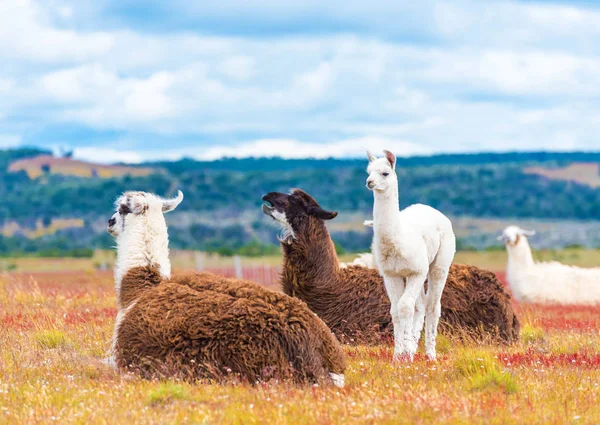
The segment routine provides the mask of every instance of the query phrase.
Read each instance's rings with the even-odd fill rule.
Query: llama
[[[407,356],[411,361],[416,352],[424,318],[425,322],[425,347],[427,357],[433,361],[437,357],[435,348],[438,324],[441,313],[441,297],[454,256],[456,248],[456,241],[450,220],[438,211],[426,205],[415,204],[399,212],[398,183],[395,171],[396,157],[390,151],[384,151],[385,158],[377,158],[368,152],[369,160],[367,186],[374,194],[373,222],[374,235],[373,244],[374,256],[383,278],[391,304],[391,314],[394,327],[395,350],[394,355],[395,360]],[[427,294],[424,289],[426,279],[428,283]]]
[[[179,190],[177,197],[171,200],[165,200],[148,193],[131,191],[126,193],[115,202],[117,210],[108,221],[108,232],[120,243],[115,264],[114,275],[117,298],[117,314],[110,352],[110,356],[105,363],[115,367],[116,339],[118,329],[127,311],[127,307],[131,307],[130,303],[124,303],[123,298],[131,299],[130,291],[138,292],[139,288],[127,287],[121,290],[121,283],[126,272],[137,267],[143,267],[149,264],[155,266],[161,278],[167,279],[171,277],[171,264],[169,259],[168,234],[163,214],[176,208],[183,199],[183,193]],[[156,235],[148,234],[148,230],[157,227]],[[128,232],[125,232],[125,217],[128,217]],[[164,224],[164,228],[150,225],[152,223]],[[142,238],[147,237],[147,242]],[[153,208],[149,208],[151,204]]]
[[[171,376],[184,379],[194,380],[206,378],[220,380],[230,376],[238,376],[252,383],[263,380],[289,378],[296,382],[317,382],[339,386],[344,384],[345,357],[340,345],[326,325],[301,301],[270,291],[262,293],[247,285],[235,288],[235,282],[207,274],[189,275],[169,279],[168,236],[163,213],[174,209],[182,198],[181,194],[176,200],[166,201],[148,193],[128,192],[117,200],[117,212],[109,221],[109,231],[117,239],[117,258],[115,276],[120,279],[117,284],[120,318],[115,327],[114,348],[117,367],[122,370],[129,369],[137,371],[146,378]]]
[[[508,226],[498,239],[504,241],[508,253],[507,280],[515,298],[519,301],[527,303],[587,304],[593,304],[600,303],[600,268],[581,268],[562,264],[558,262],[548,262],[536,263],[533,259],[527,236],[533,236],[535,232],[522,229],[517,226]]]
[[[327,324],[340,340],[346,343],[375,345],[390,339],[393,335],[390,311],[390,303],[382,279],[377,270],[351,265],[341,268],[333,243],[323,220],[332,220],[338,213],[323,210],[314,198],[300,189],[295,189],[289,194],[274,192],[263,195],[263,212],[281,224],[282,234],[279,238],[283,255],[281,286],[284,293],[301,299]],[[518,339],[520,324],[512,308],[509,296],[493,273],[469,265],[452,265],[442,299],[441,333],[454,338],[468,337],[483,342],[510,343]]]

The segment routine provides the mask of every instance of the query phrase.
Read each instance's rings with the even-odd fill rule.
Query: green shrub
[[[171,382],[162,383],[150,392],[148,396],[148,404],[164,404],[170,402],[174,400],[185,400],[188,396],[188,392],[186,387],[180,384],[176,384]]]

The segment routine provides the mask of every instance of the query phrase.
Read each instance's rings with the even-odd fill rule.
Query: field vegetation
[[[206,382],[191,384],[172,380],[145,381],[131,375],[119,375],[102,363],[110,343],[116,312],[112,273],[94,270],[93,261],[111,258],[100,251],[94,259],[37,259],[15,260],[21,271],[5,272],[0,277],[0,424],[131,424],[264,424],[356,424],[416,423],[459,424],[469,423],[492,424],[595,424],[600,422],[600,306],[577,307],[565,306],[515,305],[522,322],[521,341],[513,346],[496,346],[455,341],[439,337],[439,362],[429,364],[421,352],[413,364],[392,364],[392,345],[345,347],[349,362],[346,388],[301,387],[274,382],[251,385],[232,378],[225,384]],[[487,261],[470,252],[468,259],[480,263]],[[587,261],[587,254],[580,261]]]

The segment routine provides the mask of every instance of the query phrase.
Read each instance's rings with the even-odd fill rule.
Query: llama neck
[[[373,223],[374,227],[374,233],[377,237],[383,235],[389,232],[393,232],[397,233],[400,228],[399,202],[398,189],[395,185],[382,192],[374,191]]]
[[[517,244],[507,246],[508,257],[507,270],[507,277],[513,291],[518,299],[522,291],[521,284],[527,282],[521,282],[521,275],[528,270],[534,263],[531,250],[526,237],[521,236]]]
[[[157,269],[162,277],[166,278],[170,278],[171,272],[171,266],[169,258],[168,238],[167,227],[162,215],[159,217],[154,217],[140,216],[137,222],[131,224],[117,239],[117,255],[115,267],[115,285],[118,297],[121,298],[122,286],[126,274],[133,268],[146,267],[152,267]]]
[[[307,226],[297,233],[295,238],[290,244],[282,242],[283,260],[282,281],[284,293],[294,295],[299,291],[308,291],[317,289],[317,283],[330,280],[339,269],[339,264],[334,245],[323,221],[310,216]]]

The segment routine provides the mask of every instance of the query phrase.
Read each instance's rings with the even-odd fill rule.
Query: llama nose
[[[108,220],[108,224],[110,228],[111,227],[115,225],[116,223],[116,219],[113,217],[112,217]]]
[[[367,182],[366,186],[370,189],[372,189],[374,187],[374,183],[373,180],[367,180]]]

